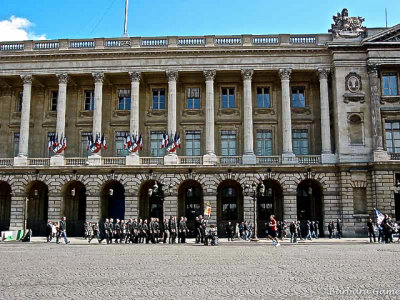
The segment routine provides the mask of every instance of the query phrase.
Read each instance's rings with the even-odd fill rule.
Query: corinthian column
[[[130,120],[130,134],[139,134],[139,89],[141,77],[141,72],[134,71],[129,73],[131,80],[131,97]],[[126,157],[126,165],[134,165],[139,164],[139,157],[138,152],[131,152],[131,154]]]
[[[104,77],[104,73],[93,73],[92,75],[94,79],[95,84],[94,97],[94,102],[93,123],[93,138],[95,141],[96,135],[96,134],[101,136],[102,130],[102,93]],[[96,156],[101,156],[101,150],[95,155]]]
[[[29,139],[30,115],[31,96],[32,84],[32,75],[20,75],[23,82],[23,93],[21,115],[20,133],[19,140],[19,152],[18,157],[14,159],[14,165],[26,165],[27,163]]]
[[[373,139],[373,153],[374,161],[383,161],[391,159],[388,155],[387,151],[384,150],[383,146],[383,142],[382,123],[380,109],[380,97],[379,90],[378,66],[375,64],[368,64],[368,71],[370,91],[371,101],[371,120]]]
[[[214,82],[216,75],[216,70],[204,70],[203,73],[205,78],[206,84],[206,138],[205,136],[206,144],[206,153],[203,157],[203,164],[208,165],[212,165],[216,164],[217,160],[215,153],[215,138],[214,134],[215,130],[214,119]]]
[[[68,75],[66,74],[59,74],[55,75],[57,76],[59,83],[58,95],[57,100],[57,113],[56,134],[57,134],[60,139],[62,137],[60,136],[65,136],[65,125],[66,105],[67,83],[68,79]]]
[[[321,159],[322,163],[335,163],[335,158],[331,151],[331,145],[330,122],[329,105],[328,82],[328,78],[330,71],[329,69],[318,69],[318,72],[320,84],[320,99],[321,121],[321,138],[322,148]]]
[[[256,157],[254,153],[253,146],[253,133],[252,98],[252,88],[251,90],[252,82],[252,78],[254,71],[250,69],[246,69],[241,71],[242,76],[243,80],[244,100],[244,122],[243,126],[244,136],[244,152],[242,160],[243,164],[256,164]]]
[[[280,69],[280,73],[282,93],[282,131],[283,143],[282,164],[298,163],[292,149],[292,137],[291,114],[291,110],[290,87],[290,77],[292,70],[290,69]]]
[[[176,125],[177,112],[176,109],[177,87],[178,71],[168,71],[166,72],[168,79],[168,134],[175,134],[176,130],[177,130]],[[176,153],[171,153],[164,157],[164,165],[178,164],[178,158]]]

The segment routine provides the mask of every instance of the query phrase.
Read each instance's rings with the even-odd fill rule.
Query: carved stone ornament
[[[68,80],[68,74],[57,74],[56,76],[60,84],[67,84]]]
[[[168,81],[177,81],[178,79],[178,71],[166,71],[167,77],[168,77]]]
[[[279,73],[281,80],[290,80],[290,78],[292,70],[290,69],[281,69],[280,68]]]
[[[203,73],[206,80],[215,80],[216,74],[216,70],[204,70]]]
[[[323,79],[328,79],[329,73],[330,73],[330,69],[318,69],[318,75],[320,80]]]
[[[184,117],[189,116],[203,116],[203,111],[200,109],[184,109],[183,111],[183,115]]]
[[[139,81],[140,83],[141,77],[141,72],[135,71],[131,72],[129,72],[129,76],[130,76],[132,82],[134,82]]]
[[[400,101],[400,96],[381,96],[380,103],[383,105],[387,103],[390,104],[399,103]]]
[[[31,74],[27,74],[29,75],[21,75],[21,78],[23,82],[23,84],[32,84],[32,80],[33,78]]]
[[[250,69],[243,69],[242,68],[241,73],[243,80],[251,80],[254,73],[254,70]]]
[[[94,81],[99,83],[103,83],[104,79],[104,73],[98,72],[96,73],[92,73],[92,75],[94,79]]]
[[[344,102],[346,103],[353,102],[357,102],[364,103],[365,93],[361,91],[362,89],[362,83],[361,76],[358,74],[354,72],[350,72],[345,78],[345,88],[347,92],[343,95],[344,97]]]
[[[333,17],[334,24],[331,25],[331,29],[328,31],[333,33],[335,38],[355,38],[360,36],[367,29],[361,25],[366,20],[361,17],[348,17],[348,11],[345,7],[341,13],[337,13],[337,15]]]
[[[268,114],[275,115],[275,110],[272,108],[257,108],[255,109],[254,110],[254,114],[257,115],[263,115]]]

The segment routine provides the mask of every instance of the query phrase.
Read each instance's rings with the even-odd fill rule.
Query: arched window
[[[358,115],[351,115],[349,118],[349,130],[350,144],[353,145],[362,145],[363,143],[363,138],[362,121],[361,117]]]
[[[232,187],[225,187],[222,191],[222,220],[237,220],[238,218],[238,197],[236,188]]]

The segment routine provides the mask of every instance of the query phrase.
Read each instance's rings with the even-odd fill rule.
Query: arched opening
[[[187,218],[187,226],[192,234],[195,229],[195,218],[203,214],[204,209],[203,200],[203,191],[202,187],[200,183],[194,180],[185,180],[180,186],[178,190],[178,214],[179,220],[182,216]]]
[[[83,225],[86,219],[86,189],[83,183],[76,181],[72,181],[65,186],[63,193],[64,198],[63,207],[63,214],[67,220],[67,234],[72,237],[83,236],[84,230]]]
[[[119,181],[113,180],[106,183],[103,187],[101,191],[101,219],[110,218],[123,220],[125,216],[125,190],[122,184]]]
[[[283,221],[283,193],[282,188],[279,182],[271,179],[268,179],[263,181],[265,188],[263,194],[258,196],[257,201],[257,211],[258,231],[258,235],[261,237],[266,236],[266,231],[268,228],[269,219],[271,215],[275,215],[277,221]],[[261,187],[259,185],[258,189]]]
[[[225,236],[225,228],[229,221],[231,221],[232,225],[235,226],[235,224],[243,221],[243,193],[241,185],[237,181],[231,180],[226,180],[221,182],[217,190],[217,216],[218,236]]]
[[[0,182],[0,232],[8,230],[10,225],[11,200],[11,187],[7,182],[1,181]]]
[[[44,236],[46,232],[46,227],[48,216],[48,188],[46,184],[40,181],[33,181],[28,185],[27,192],[27,199],[28,197],[27,206],[27,216],[26,214],[27,229],[32,229],[32,235],[39,236]]]
[[[361,117],[358,115],[351,115],[349,118],[349,132],[350,144],[353,145],[362,145],[363,143],[363,126]]]
[[[164,198],[163,185],[157,181],[157,188],[155,188],[156,180],[149,180],[142,183],[140,190],[139,216],[142,219],[157,218],[162,221],[164,217]],[[149,190],[153,190],[152,191],[150,196]]]
[[[319,225],[319,231],[321,236],[323,235],[323,231],[322,196],[322,189],[320,185],[317,181],[309,179],[301,181],[297,188],[297,217],[301,224],[301,227],[304,228],[307,221],[318,221]],[[306,232],[302,232],[303,236]]]

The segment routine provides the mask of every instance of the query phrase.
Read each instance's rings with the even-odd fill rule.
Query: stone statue
[[[335,38],[354,38],[360,36],[364,32],[366,28],[361,25],[366,20],[361,17],[348,17],[348,11],[345,7],[341,13],[337,13],[337,15],[333,16],[334,24],[331,25],[329,32],[332,32]]]

